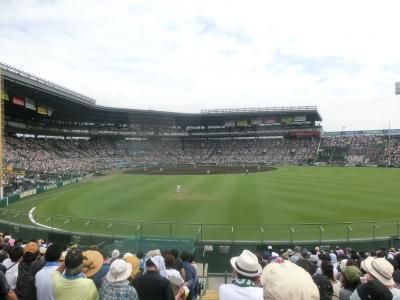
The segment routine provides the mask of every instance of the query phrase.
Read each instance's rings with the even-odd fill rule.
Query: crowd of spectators
[[[14,238],[10,235],[0,233],[0,299],[22,299],[31,300],[74,299],[89,300],[102,299],[106,300],[125,299],[137,300],[141,299],[186,300],[198,299],[201,291],[197,271],[197,265],[189,252],[184,251],[180,253],[175,249],[161,251],[157,249],[149,251],[144,255],[141,251],[135,254],[129,253],[121,254],[117,248],[110,253],[102,253],[95,244],[84,251],[76,244],[71,244],[67,247],[41,240],[26,242]]]
[[[391,165],[400,165],[400,136],[391,136],[390,141],[388,136],[378,135],[372,135],[370,136],[353,136],[349,137],[343,136],[325,137],[321,140],[320,151],[320,160],[333,164],[343,164],[351,166],[379,166],[389,164],[389,156]]]
[[[12,166],[13,172],[6,172],[4,178],[6,195],[33,187],[90,173],[107,171],[138,166],[214,164],[218,165],[237,164],[298,165],[305,165],[317,162],[329,164],[355,166],[388,165],[390,152],[391,165],[400,165],[400,137],[394,136],[389,140],[387,136],[378,136],[334,137],[324,137],[320,140],[313,138],[273,138],[231,139],[227,138],[213,139],[165,139],[143,140],[108,139],[68,139],[13,137],[7,137],[5,144],[5,166]]]
[[[42,240],[26,242],[6,234],[0,233],[0,299],[28,299],[32,300],[73,299],[91,300],[98,299],[122,299],[145,300],[149,299],[178,300],[188,300],[199,299],[202,293],[196,264],[191,254],[184,251],[180,253],[175,249],[162,251],[157,249],[149,251],[145,254],[138,252],[134,254],[128,252],[123,254],[116,248],[110,253],[102,253],[95,244],[84,250],[79,245],[71,243],[68,247]],[[219,285],[219,300],[246,300],[250,299],[285,300],[319,300],[400,299],[400,253],[394,249],[365,252],[358,252],[349,248],[343,249],[339,246],[331,250],[317,248],[308,249],[297,246],[293,249],[274,249],[269,245],[265,250],[254,253],[245,249],[240,255],[230,258],[232,269],[232,282]]]
[[[231,258],[230,262],[233,270],[232,283],[219,286],[219,300],[231,299],[306,300],[349,300],[372,299],[378,300],[395,299],[400,299],[400,254],[394,248],[368,252],[358,252],[349,248],[343,249],[338,246],[333,250],[323,251],[318,247],[310,250],[297,246],[293,249],[274,250],[270,245],[262,252],[254,254],[245,249],[240,256]]]

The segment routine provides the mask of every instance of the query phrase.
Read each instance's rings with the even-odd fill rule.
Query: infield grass
[[[332,224],[339,222],[360,222],[370,220],[379,221],[377,236],[393,235],[397,229],[398,223],[382,221],[400,219],[398,208],[400,200],[400,169],[312,167],[282,167],[274,171],[261,173],[208,175],[136,175],[119,173],[100,177],[94,177],[86,181],[33,196],[8,207],[12,209],[27,211],[36,205],[37,222],[69,230],[100,232],[110,234],[132,234],[138,230],[137,223],[122,222],[121,220],[143,222],[141,230],[145,229],[150,234],[155,231],[159,235],[179,235],[185,236],[198,234],[199,225],[174,225],[170,227],[163,224],[148,224],[154,222],[217,224],[202,226],[203,234],[211,238],[231,239],[232,235],[231,224],[238,224],[233,233],[236,239],[263,239],[290,239],[290,224],[309,223],[327,224],[322,226],[324,238],[344,238],[347,233],[345,225]],[[318,238],[321,231],[320,226],[294,225],[294,236],[299,239]],[[359,237],[371,237],[373,224],[360,224],[351,225],[351,235]],[[94,220],[89,224],[83,219],[65,223],[65,217],[48,219],[47,214],[86,218],[113,219],[120,220],[113,225],[108,221]],[[175,189],[178,182],[182,187],[182,191],[178,194]],[[260,224],[268,224],[263,226],[264,232],[262,234]]]

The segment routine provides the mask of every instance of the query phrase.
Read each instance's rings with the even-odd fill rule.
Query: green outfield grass
[[[233,234],[236,239],[290,239],[290,226],[284,224],[315,223],[324,224],[322,234],[320,226],[298,225],[293,226],[295,238],[300,239],[317,238],[321,233],[325,239],[346,237],[345,225],[332,224],[339,222],[360,222],[370,220],[378,221],[377,235],[394,235],[397,227],[397,222],[381,222],[385,220],[400,220],[400,215],[397,208],[400,201],[400,169],[362,168],[342,168],[282,167],[275,171],[261,173],[214,175],[148,175],[116,174],[92,178],[87,181],[75,184],[27,198],[8,207],[14,210],[27,211],[36,206],[37,222],[69,230],[100,232],[110,234],[137,234],[139,221],[144,223],[140,229],[144,234],[173,235],[191,236],[199,234],[199,225],[180,225],[148,224],[152,222],[218,224],[221,225],[204,225],[202,229],[203,238],[232,239],[232,224],[237,224]],[[351,235],[358,237],[371,237],[373,224],[353,224]],[[49,214],[80,218],[115,219],[119,221],[113,224],[108,221],[93,220],[89,225],[86,220],[73,219],[65,224],[65,217],[48,219]],[[178,182],[182,187],[182,193],[176,193],[175,189]],[[17,216],[20,222],[29,222],[25,217]],[[260,224],[265,224],[262,232]],[[133,222],[121,222],[126,219]]]

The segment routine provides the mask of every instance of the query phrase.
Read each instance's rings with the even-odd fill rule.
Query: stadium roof
[[[44,105],[51,107],[54,111],[53,117],[62,120],[92,121],[96,122],[103,121],[145,124],[163,123],[164,124],[191,125],[216,124],[217,121],[241,118],[263,117],[264,116],[294,114],[292,115],[307,114],[315,121],[323,121],[316,106],[263,107],[257,108],[227,109],[201,110],[201,113],[190,113],[170,112],[151,110],[130,109],[109,107],[97,105],[95,100],[57,84],[9,65],[0,62],[0,70],[5,80],[5,84],[7,91],[15,95],[23,95],[30,98],[39,100]]]

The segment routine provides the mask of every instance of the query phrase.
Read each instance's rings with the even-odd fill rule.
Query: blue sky
[[[400,128],[400,96],[394,96],[394,81],[400,81],[400,44],[398,40],[400,1],[323,1],[319,0],[243,1],[191,1],[125,1],[121,0],[85,1],[18,1],[0,0],[0,60],[65,86],[96,99],[98,104],[120,107],[189,112],[198,112],[202,109],[299,105],[317,105],[324,119],[323,123],[325,130],[376,129],[387,127],[390,120],[392,128]]]

